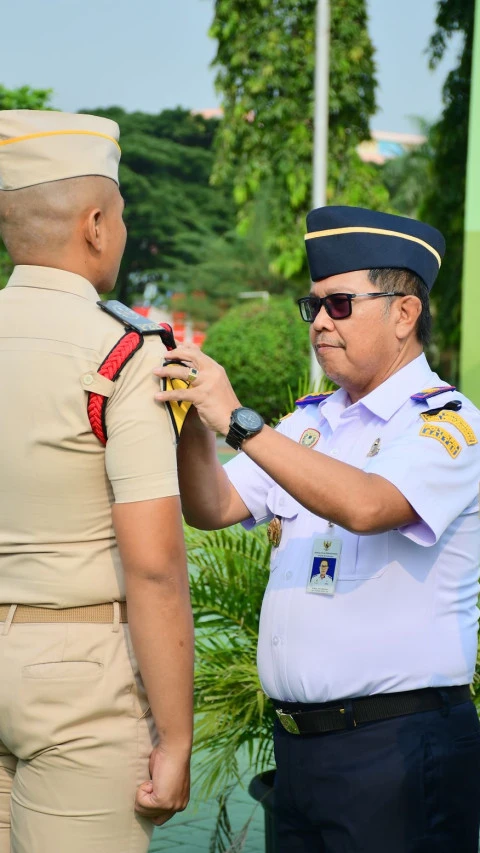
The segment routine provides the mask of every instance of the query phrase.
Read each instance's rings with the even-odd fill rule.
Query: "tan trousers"
[[[0,853],[147,853],[153,825],[136,814],[133,807],[137,785],[149,778],[148,761],[154,742],[153,724],[126,625],[80,624],[0,624]]]

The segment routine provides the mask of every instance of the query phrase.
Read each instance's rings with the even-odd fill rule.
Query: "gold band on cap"
[[[8,145],[33,139],[61,135],[86,135],[104,138],[112,142],[121,150],[119,144],[116,139],[106,134],[94,131],[80,130],[64,130],[40,132],[26,135],[5,140],[0,142],[0,146]]]
[[[305,240],[343,234],[356,233],[369,233],[402,238],[409,241],[414,242],[422,246],[433,254],[440,268],[441,265],[441,256],[431,245],[417,237],[390,230],[359,226],[357,227],[347,227],[313,232],[305,234]]]

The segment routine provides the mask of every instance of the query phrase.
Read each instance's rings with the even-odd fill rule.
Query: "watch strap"
[[[225,439],[226,443],[235,450],[239,450],[244,439],[248,436],[234,424],[231,424],[228,432]]]
[[[235,419],[238,412],[243,410],[242,406],[232,412],[229,429],[225,439],[226,442],[229,446],[238,451],[242,445],[243,441],[257,434],[263,428],[264,424],[263,418],[256,412],[253,413],[259,418],[260,422],[259,426],[253,429],[243,426]]]

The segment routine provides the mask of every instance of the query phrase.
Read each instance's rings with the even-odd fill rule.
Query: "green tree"
[[[458,354],[460,335],[462,266],[463,262],[464,214],[466,171],[474,18],[474,0],[439,0],[435,32],[430,41],[430,62],[434,68],[444,54],[448,41],[454,33],[461,32],[464,38],[457,65],[448,75],[443,90],[444,109],[441,118],[432,128],[430,136],[433,153],[427,190],[419,209],[419,215],[443,232],[446,238],[447,250],[437,282],[432,292],[432,300],[436,308],[435,321],[440,357],[440,369],[445,379],[456,383],[458,376]]]
[[[52,90],[41,90],[33,89],[28,86],[24,86],[17,89],[9,90],[0,83],[0,110],[21,109],[48,109],[52,93]],[[0,239],[0,288],[4,287],[12,271],[12,265],[1,238]]]
[[[217,235],[221,235],[233,225],[232,206],[225,190],[211,187],[210,181],[213,159],[212,145],[218,122],[195,115],[184,109],[166,110],[157,115],[138,112],[128,113],[118,107],[91,110],[96,114],[115,120],[120,126],[122,155],[120,170],[121,190],[126,202],[125,218],[128,230],[128,241],[119,276],[116,294],[120,300],[130,302],[142,292],[147,282],[155,282],[162,294],[185,290],[186,267],[197,262],[199,247]]]
[[[213,188],[209,183],[213,164],[213,141],[218,121],[205,119],[180,108],[164,111],[156,115],[139,112],[128,113],[118,106],[105,109],[84,110],[115,120],[120,125],[122,154],[120,169],[121,189],[126,201],[125,215],[129,236],[119,275],[116,297],[129,303],[142,294],[146,283],[155,281],[164,297],[171,291],[185,290],[184,278],[192,264],[197,263],[204,245],[233,226],[233,212],[227,189]],[[0,87],[0,106],[4,95],[4,108],[47,108],[50,91],[31,90],[27,86],[10,93]],[[4,254],[0,253],[0,279],[4,284],[11,268]]]
[[[215,322],[228,310],[239,302],[240,294],[245,292],[266,291],[270,294],[293,293],[292,282],[277,274],[271,269],[271,257],[267,248],[267,234],[269,226],[269,198],[266,194],[257,198],[253,205],[251,218],[246,229],[241,234],[235,228],[221,236],[214,235],[206,239],[200,234],[192,235],[191,249],[196,258],[196,264],[187,263],[177,272],[185,287],[185,295],[176,300],[177,309],[186,311],[198,321],[209,323]]]
[[[309,344],[307,327],[300,319],[297,307],[289,297],[274,296],[266,301],[259,299],[251,300],[230,310],[210,328],[204,347],[206,353],[223,364],[241,401],[259,411],[268,423],[284,411],[287,386],[296,387],[308,364]]]
[[[252,201],[267,183],[270,187],[271,227],[267,236],[267,249],[275,255],[274,270],[290,278],[305,269],[305,254],[303,246],[304,218],[311,196],[314,96],[315,0],[217,0],[211,34],[219,42],[215,63],[218,69],[217,86],[223,96],[224,118],[217,135],[217,158],[213,179],[217,185],[232,181],[239,212],[240,228],[247,227],[252,209]],[[328,199],[330,203],[348,203],[386,209],[388,196],[375,167],[361,161],[355,150],[359,142],[369,137],[369,118],[375,111],[375,73],[372,44],[368,35],[365,0],[337,0],[332,4],[330,86],[329,165]]]
[[[431,192],[431,166],[434,155],[430,125],[422,119],[417,119],[418,132],[424,136],[425,141],[407,151],[402,155],[388,160],[382,168],[382,178],[389,192],[391,205],[394,210],[403,216],[417,217],[419,209],[427,192]]]
[[[39,110],[52,108],[49,106],[53,92],[53,89],[34,89],[26,85],[16,89],[7,89],[0,83],[0,110],[24,109]]]

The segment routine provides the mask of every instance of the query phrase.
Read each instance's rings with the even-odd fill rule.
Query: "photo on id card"
[[[333,595],[335,590],[339,566],[341,549],[341,540],[332,538],[323,537],[315,539],[313,547],[307,592],[318,594]]]

